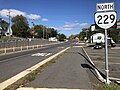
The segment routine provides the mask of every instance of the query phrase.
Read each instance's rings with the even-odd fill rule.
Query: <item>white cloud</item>
[[[71,27],[72,28],[80,25],[78,24],[80,23],[66,23],[62,26],[65,28],[70,28]]]
[[[84,27],[88,25],[88,23],[81,23],[80,26],[83,27]]]
[[[69,22],[65,23],[62,27],[58,28],[58,30],[75,30],[80,29],[87,26],[89,24],[87,23],[70,23]]]
[[[42,18],[42,21],[48,21],[48,19],[46,18]]]
[[[35,19],[36,20],[41,18],[41,16],[36,14],[28,14],[25,12],[19,10],[11,9],[2,9],[0,12],[0,16],[5,17],[9,18],[8,17],[10,11],[10,16],[13,17],[17,16],[18,15],[22,15],[27,18],[30,19]]]
[[[60,27],[60,28],[57,29],[59,30],[73,30],[73,28],[64,27]]]
[[[10,16],[13,17],[18,16],[16,15],[21,15],[26,16],[26,13],[18,10],[12,9],[3,9],[0,11],[0,15],[3,17],[8,17],[10,11]]]
[[[41,18],[41,16],[39,15],[33,14],[28,15],[26,16],[30,19],[32,19],[36,20]]]
[[[54,27],[50,27],[56,30],[59,28]]]

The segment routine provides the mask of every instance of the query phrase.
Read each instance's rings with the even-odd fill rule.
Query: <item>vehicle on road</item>
[[[103,44],[101,43],[96,43],[93,48],[96,49],[102,49],[103,48]]]
[[[51,41],[56,42],[59,40],[55,37],[51,37],[50,39],[49,37],[49,41],[53,42]]]

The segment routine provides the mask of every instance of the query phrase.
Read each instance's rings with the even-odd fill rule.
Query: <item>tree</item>
[[[50,35],[48,36],[52,37],[56,37],[58,33],[56,32],[58,31],[53,28],[48,28],[48,30],[50,33],[49,32]]]
[[[41,25],[35,25],[34,28],[36,35],[35,37],[38,38],[43,38],[43,31],[45,28],[45,26]]]
[[[112,41],[118,42],[119,38],[119,30],[115,29],[117,30],[114,30],[110,31],[110,37],[114,40]]]
[[[60,41],[64,41],[66,38],[67,37],[63,34],[59,34],[58,36],[59,36],[58,40]]]
[[[73,34],[69,36],[69,39],[75,39],[76,35],[73,35]]]
[[[25,17],[21,15],[18,15],[12,18],[12,20],[13,26],[12,24],[13,35],[18,37],[22,37],[26,38],[28,33],[27,31],[29,28],[28,22],[26,18],[27,17]]]
[[[44,36],[44,38],[48,39],[49,37],[56,37],[58,35],[57,30],[55,30],[54,28],[47,28],[46,26],[43,25],[36,25],[32,28],[32,31],[34,29],[34,31],[35,31],[36,35],[35,36],[36,38],[43,38],[43,36]],[[44,34],[44,35],[43,35]]]

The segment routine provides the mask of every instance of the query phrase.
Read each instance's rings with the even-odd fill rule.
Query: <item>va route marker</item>
[[[107,43],[108,45],[107,40],[107,29],[111,28],[113,26],[117,26],[115,25],[117,22],[117,14],[114,10],[114,3],[101,3],[96,5],[96,10],[97,12],[95,14],[95,18],[94,16],[95,20],[95,24],[96,28],[97,26],[103,29],[105,29],[105,64],[106,78],[106,84],[109,84],[110,83],[109,79],[109,75],[108,62],[108,47]]]

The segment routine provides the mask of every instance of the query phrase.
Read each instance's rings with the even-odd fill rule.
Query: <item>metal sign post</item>
[[[105,29],[105,62],[106,66],[105,64],[106,77],[106,84],[109,84],[110,83],[109,79],[109,75],[108,62],[108,45],[107,41],[108,43],[107,38],[107,29]]]

